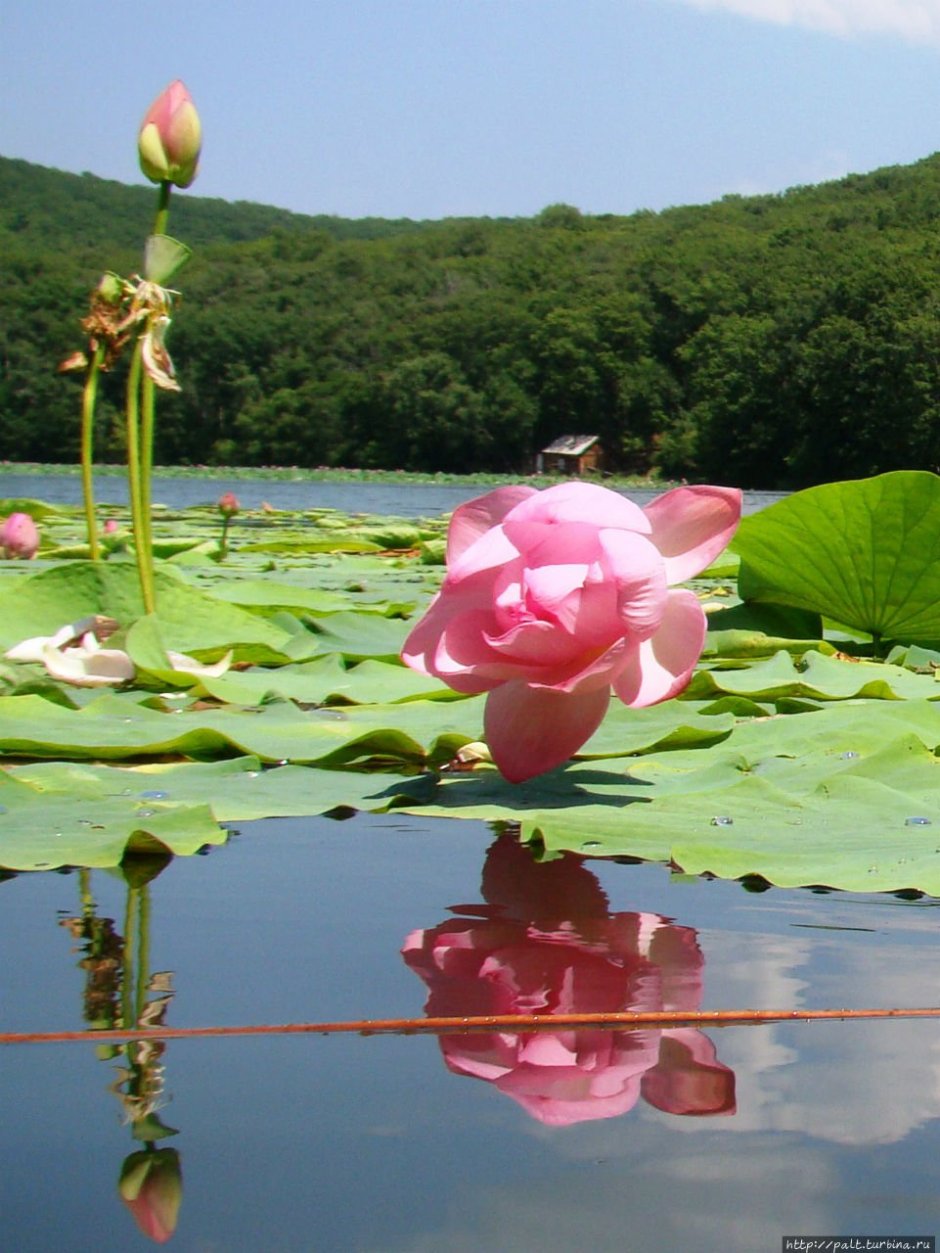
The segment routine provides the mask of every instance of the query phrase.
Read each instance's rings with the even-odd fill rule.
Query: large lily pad
[[[940,640],[940,567],[936,541],[940,530],[940,477],[924,471],[898,471],[864,480],[828,484],[805,490],[744,519],[733,543],[741,558],[739,589],[742,599],[788,605],[819,613],[839,623],[879,638],[901,641]]]

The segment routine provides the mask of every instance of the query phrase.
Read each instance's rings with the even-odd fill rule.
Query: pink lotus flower
[[[39,533],[33,518],[26,512],[13,512],[6,520],[0,530],[0,547],[5,558],[21,558],[30,559],[36,556],[39,546]]]
[[[462,916],[407,936],[402,952],[405,962],[428,985],[427,1015],[440,1016],[589,1013],[633,1011],[695,1011],[701,1004],[703,960],[694,930],[653,913],[610,912],[597,879],[573,856],[540,865],[515,840],[503,838],[489,849],[483,882],[488,904],[459,906]],[[735,1075],[718,1060],[712,1040],[695,1028],[629,1029],[545,1027],[440,1035],[440,1049],[452,1073],[487,1081],[545,1125],[561,1126],[623,1115],[641,1099],[667,1113],[686,1116],[727,1115],[735,1111]]]
[[[239,512],[240,508],[240,503],[236,495],[231,491],[227,491],[220,496],[217,506],[224,518],[230,518]]]
[[[188,91],[180,80],[174,80],[149,107],[141,125],[138,138],[138,146],[140,166],[146,177],[155,183],[170,182],[181,188],[188,187],[196,177],[201,144],[201,125],[199,117]]]
[[[522,485],[501,488],[458,507],[451,520],[447,546],[447,574],[440,591],[404,644],[401,658],[414,669],[439,678],[455,690],[471,694],[486,692],[485,734],[493,759],[507,779],[517,783],[562,764],[588,740],[603,719],[612,689],[628,706],[645,707],[675,696],[688,684],[704,644],[707,620],[694,592],[669,587],[699,574],[729,543],[740,518],[741,494],[737,489],[709,486],[676,488],[642,508],[611,490],[581,482],[569,482],[540,491]]]

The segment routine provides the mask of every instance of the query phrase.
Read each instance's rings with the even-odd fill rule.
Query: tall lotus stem
[[[87,370],[82,400],[81,451],[81,472],[87,534],[90,560],[96,561],[100,558],[94,496],[93,471],[94,420],[98,381],[105,354],[105,344],[97,343]]]
[[[132,530],[135,538],[135,555],[145,613],[149,614],[155,612],[155,601],[153,581],[152,554],[149,541],[150,531],[150,517],[145,515],[141,484],[140,426],[140,391],[142,368],[142,340],[138,339],[134,348],[127,382],[126,405],[126,426],[128,481]]]

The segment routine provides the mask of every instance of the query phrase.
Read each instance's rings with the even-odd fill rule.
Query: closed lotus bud
[[[227,491],[218,500],[218,509],[224,518],[230,518],[239,512],[240,508],[240,502],[233,492]]]
[[[151,105],[142,122],[138,138],[138,150],[141,169],[147,178],[156,183],[170,182],[181,188],[188,187],[195,179],[201,145],[201,125],[199,117],[188,91],[180,80],[174,80]]]
[[[156,1243],[166,1243],[172,1236],[176,1228],[182,1196],[182,1179],[179,1156],[175,1149],[165,1148],[143,1150],[130,1154],[124,1161],[118,1186],[121,1197],[133,1216],[141,1232]]]
[[[6,520],[0,530],[0,545],[6,558],[20,558],[29,559],[34,558],[39,547],[39,534],[35,523],[29,513],[13,512]]]

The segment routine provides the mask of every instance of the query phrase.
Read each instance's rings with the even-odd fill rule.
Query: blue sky
[[[940,148],[940,0],[161,0],[161,4],[104,0],[11,0],[0,19],[0,154],[128,182],[143,182],[136,163],[136,128],[151,99],[174,77],[186,81],[204,121],[204,157],[194,194],[275,204],[300,212],[433,218],[458,215],[527,216],[561,200],[593,214],[711,201],[725,194],[773,191],[919,159]]]

